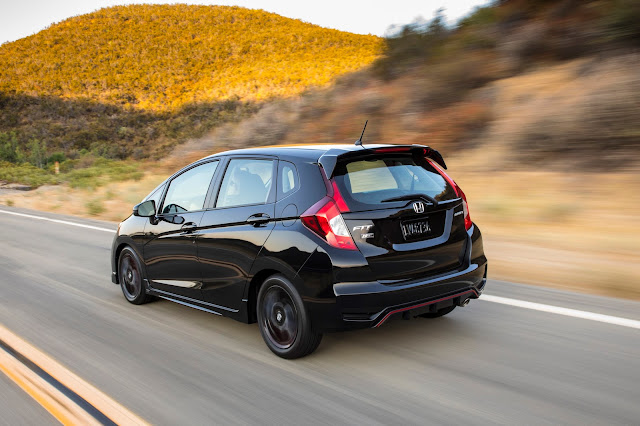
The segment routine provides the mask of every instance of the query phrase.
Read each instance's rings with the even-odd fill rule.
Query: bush
[[[28,163],[14,164],[5,161],[0,163],[0,180],[4,180],[10,182],[16,182],[25,184],[34,187],[49,184],[56,184],[60,182],[59,178],[47,171],[34,166]]]
[[[640,46],[640,3],[636,0],[613,0],[608,9],[608,13],[604,17],[603,22],[607,37],[607,39],[617,41],[630,42],[636,46]]]
[[[4,161],[12,163],[18,163],[23,161],[23,155],[20,149],[18,140],[17,136],[15,132],[2,132],[0,135],[0,161]]]
[[[102,213],[106,210],[101,200],[97,199],[94,199],[89,201],[85,204],[88,214],[92,216],[94,216],[98,215]]]
[[[64,178],[74,188],[94,189],[109,182],[113,182],[131,180],[139,180],[144,176],[143,172],[139,170],[139,165],[127,162],[110,160],[105,158],[100,158],[94,159],[88,156],[87,160],[92,164],[85,168],[77,168],[69,171]]]
[[[47,163],[52,164],[56,162],[63,163],[66,159],[65,153],[57,151],[59,152],[55,152],[48,158]]]

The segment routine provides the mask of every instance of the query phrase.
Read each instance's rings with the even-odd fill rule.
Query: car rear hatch
[[[466,213],[461,192],[457,186],[435,162],[433,158],[444,168],[444,162],[438,153],[428,148],[411,146],[403,148],[384,148],[363,150],[336,157],[335,164],[328,164],[331,185],[339,198],[343,199],[342,216],[356,246],[366,258],[374,275],[381,283],[390,284],[422,279],[463,268],[465,250],[468,237],[465,226]]]

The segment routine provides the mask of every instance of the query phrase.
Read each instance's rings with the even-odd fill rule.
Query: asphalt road
[[[110,283],[109,255],[112,235],[105,232],[0,213],[0,323],[153,424],[486,424],[638,424],[640,417],[640,330],[478,300],[444,318],[392,322],[378,329],[326,335],[319,349],[310,357],[289,362],[272,355],[263,343],[256,325],[246,325],[162,300],[138,307],[125,302],[119,287]],[[583,295],[489,280],[487,294],[640,320],[640,303]],[[6,377],[0,375],[0,424],[56,422]],[[7,209],[113,229],[114,224],[2,207]]]

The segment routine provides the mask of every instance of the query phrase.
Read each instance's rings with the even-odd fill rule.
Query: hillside
[[[179,108],[187,104],[239,98],[243,100],[260,100],[299,93],[311,86],[326,85],[337,75],[356,70],[372,62],[380,52],[381,40],[375,37],[352,34],[325,28],[259,10],[220,6],[160,5],[131,5],[103,9],[93,13],[75,17],[54,25],[34,35],[0,47],[0,91],[33,96],[57,96],[69,99],[80,98],[150,110],[163,110]]]
[[[22,153],[28,159],[35,141],[49,155],[59,151],[66,156],[74,158],[86,151],[110,158],[142,158],[162,156],[170,148],[190,137],[197,137],[219,124],[238,120],[255,111],[264,101],[298,94],[310,88],[330,84],[337,76],[368,66],[380,53],[384,42],[377,37],[358,35],[325,28],[263,11],[236,7],[172,5],[133,5],[109,8],[63,21],[29,37],[0,46],[0,145],[14,133]]]

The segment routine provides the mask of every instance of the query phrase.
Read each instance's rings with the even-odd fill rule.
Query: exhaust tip
[[[464,307],[468,305],[471,299],[469,298],[465,298],[464,300],[460,302],[459,306]]]

